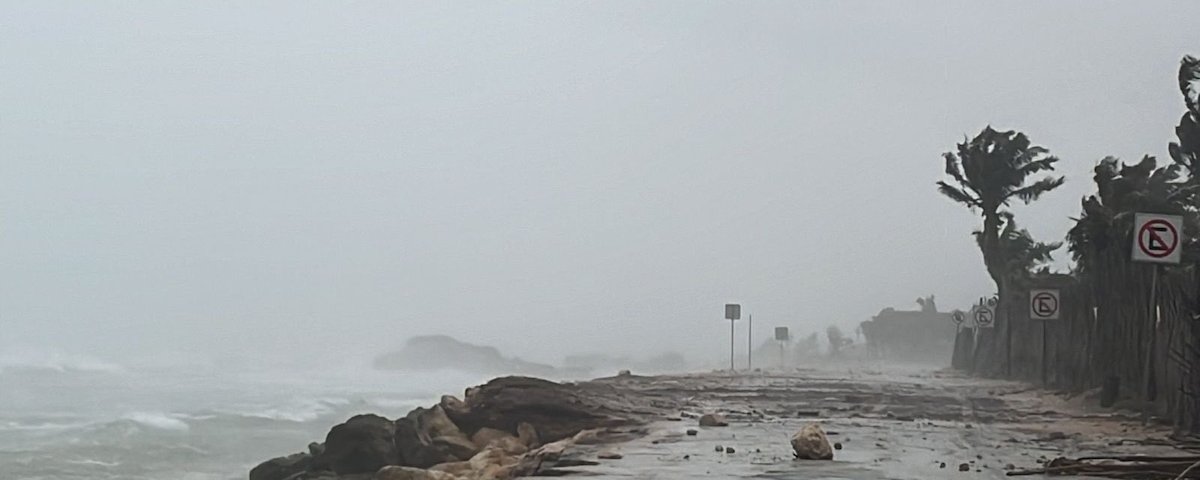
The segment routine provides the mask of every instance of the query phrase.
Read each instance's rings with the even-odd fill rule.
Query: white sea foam
[[[124,416],[123,419],[137,423],[144,426],[160,430],[180,432],[185,432],[191,429],[188,423],[176,416],[157,412],[133,412]]]
[[[0,431],[46,432],[62,431],[82,428],[91,424],[88,422],[50,422],[26,423],[11,421],[0,423]]]
[[[107,462],[99,460],[93,459],[79,459],[77,460],[68,460],[67,463],[78,465],[96,466],[110,468],[120,466],[120,462]]]

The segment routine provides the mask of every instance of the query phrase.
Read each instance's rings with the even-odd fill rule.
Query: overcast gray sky
[[[814,330],[831,323],[851,326],[890,305],[907,308],[918,295],[935,293],[943,309],[963,306],[992,288],[969,233],[979,220],[934,192],[945,150],[987,124],[1022,130],[1061,158],[1068,184],[1016,215],[1042,240],[1060,240],[1091,186],[1090,169],[1102,156],[1164,155],[1183,107],[1174,79],[1180,55],[1200,53],[1198,2],[331,2],[3,2],[0,15],[0,348],[50,348],[103,355],[172,351],[201,355],[348,351],[367,356],[418,333],[446,333],[535,359],[554,360],[574,351],[648,352],[669,349],[720,359],[729,340],[720,305],[734,299],[755,316],[758,337],[777,325]]]

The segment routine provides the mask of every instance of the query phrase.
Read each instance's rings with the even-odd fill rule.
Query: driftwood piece
[[[1047,462],[1043,468],[1011,471],[1006,476],[1052,475],[1057,476],[1086,476],[1123,479],[1181,480],[1186,479],[1200,479],[1200,456],[1157,456],[1127,455],[1125,456],[1092,456],[1073,459],[1062,457]]]

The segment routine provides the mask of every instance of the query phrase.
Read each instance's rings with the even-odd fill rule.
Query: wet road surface
[[[649,425],[649,435],[618,445],[578,446],[591,456],[603,450],[619,452],[621,459],[599,460],[599,465],[573,469],[593,478],[679,479],[684,478],[852,479],[1007,478],[1004,473],[1014,468],[1034,468],[1053,457],[1095,454],[1164,454],[1179,453],[1168,446],[1149,446],[1123,441],[1166,437],[1170,429],[1142,426],[1136,415],[1115,413],[1087,407],[1087,399],[1045,392],[1021,383],[969,378],[956,373],[916,368],[855,368],[653,377],[618,377],[604,380],[658,399],[662,405],[678,406],[680,412]],[[808,422],[818,422],[826,431],[831,442],[840,444],[833,461],[803,461],[793,459],[788,438]],[[711,411],[723,413],[731,424],[726,427],[699,427],[694,417]],[[685,434],[690,428],[698,432],[693,436]]]

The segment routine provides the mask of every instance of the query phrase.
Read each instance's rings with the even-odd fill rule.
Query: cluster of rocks
[[[570,456],[567,451],[576,444],[602,442],[606,429],[641,424],[643,420],[631,403],[597,385],[562,384],[529,377],[503,377],[467,391],[463,401],[448,395],[432,407],[415,409],[404,417],[394,420],[371,414],[355,416],[331,429],[323,444],[310,444],[309,451],[266,461],[250,471],[249,480],[501,480],[522,476],[555,474],[557,469],[594,463]]]
[[[833,450],[842,448],[840,444],[832,445],[823,429],[816,423],[808,423],[792,436],[790,440],[794,455],[799,460],[833,460]],[[718,413],[708,413],[699,417],[698,424],[702,427],[724,427],[730,425],[724,416]],[[718,445],[715,451],[725,453],[733,453],[737,451],[732,447]],[[694,429],[688,429],[686,434],[690,436],[698,435],[698,431]]]

